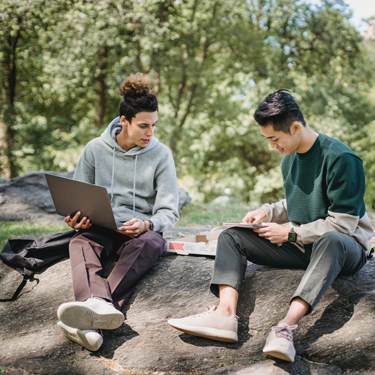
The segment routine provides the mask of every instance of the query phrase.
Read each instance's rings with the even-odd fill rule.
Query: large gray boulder
[[[310,363],[302,358],[297,357],[295,363],[291,364],[286,362],[267,359],[251,365],[243,365],[225,366],[208,373],[207,375],[278,375],[301,374],[331,375],[341,375],[342,371],[339,367],[334,365]]]
[[[53,202],[46,180],[44,176],[45,172],[31,172],[15,178],[11,180],[0,179],[0,221],[21,221],[26,220],[43,225],[59,224],[63,223],[63,218],[57,214]],[[191,198],[186,190],[179,186],[179,209],[191,202]],[[58,175],[62,177],[73,178],[74,171],[70,172],[60,173],[52,172],[48,171],[47,173]]]
[[[179,198],[179,202],[178,207],[179,210],[190,203],[192,199],[191,198],[189,194],[186,190],[187,189],[181,188],[183,187],[178,187]]]
[[[55,208],[53,202],[46,180],[44,176],[45,172],[31,172],[15,178],[11,180],[4,180],[0,181],[0,221],[17,221],[28,220],[43,225],[59,224],[63,223],[63,218],[56,214]],[[48,173],[68,178],[72,178],[74,172],[57,173],[48,171]]]
[[[39,285],[29,284],[24,294],[16,302],[0,303],[0,320],[1,334],[0,367],[9,366],[33,374],[116,374],[131,370],[151,372],[190,372],[245,375],[250,374],[315,374],[319,375],[348,373],[363,374],[375,369],[374,339],[375,335],[375,292],[374,283],[375,261],[369,261],[358,274],[347,277],[338,277],[312,313],[301,320],[299,329],[295,331],[296,363],[290,364],[264,356],[262,349],[266,338],[272,326],[280,320],[288,309],[289,301],[303,274],[303,270],[284,270],[248,264],[238,309],[239,321],[239,343],[229,344],[196,337],[177,331],[168,325],[167,320],[201,312],[218,301],[208,290],[214,259],[202,257],[168,255],[161,258],[141,281],[123,311],[126,315],[126,323],[115,331],[104,331],[104,344],[97,353],[91,353],[66,339],[57,329],[56,309],[61,303],[74,300],[69,260],[63,261],[49,268],[39,276]],[[0,299],[11,295],[22,278],[19,274],[0,263]]]

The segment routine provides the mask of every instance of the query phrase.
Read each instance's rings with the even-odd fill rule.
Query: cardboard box
[[[218,237],[222,230],[217,230],[213,232],[203,232],[199,234],[180,238],[167,241],[167,252],[175,253],[181,255],[187,255],[191,254],[216,256],[217,241]]]

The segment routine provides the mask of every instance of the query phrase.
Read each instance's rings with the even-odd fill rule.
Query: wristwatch
[[[149,225],[151,226],[149,228],[152,232],[154,229],[154,225],[152,221],[151,220],[147,220],[149,221]]]
[[[291,228],[291,229],[288,235],[288,241],[291,242],[296,242],[297,240],[297,233],[295,233],[294,228]]]

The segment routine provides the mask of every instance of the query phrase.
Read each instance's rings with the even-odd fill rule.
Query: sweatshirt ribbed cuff
[[[160,232],[162,228],[161,221],[160,219],[154,216],[155,217],[151,217],[150,219],[153,223],[154,224],[154,228],[153,230],[157,232]]]
[[[272,212],[270,204],[264,204],[259,208],[265,211],[267,216],[266,217],[263,221],[264,222],[270,222],[272,218]]]

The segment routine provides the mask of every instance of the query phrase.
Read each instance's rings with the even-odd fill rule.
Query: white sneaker
[[[197,315],[193,315],[185,318],[168,320],[168,323],[173,327],[183,332],[193,335],[226,342],[238,342],[238,337],[237,333],[238,325],[238,317],[234,315],[230,317],[224,317],[216,313],[215,314],[216,306],[212,306],[208,311]]]
[[[114,307],[112,303],[94,297],[82,302],[77,301],[62,304],[58,309],[57,314],[59,319],[67,326],[83,330],[92,329],[106,329],[111,330],[120,327],[124,321],[124,315]]]
[[[277,326],[273,326],[271,331],[267,338],[266,343],[263,349],[263,352],[271,356],[291,362],[294,362],[295,357],[296,353],[293,342],[293,335],[292,331],[299,327],[296,325],[289,326],[287,323],[281,323]]]
[[[103,338],[98,331],[94,330],[82,330],[75,328],[70,327],[59,321],[57,324],[60,329],[65,336],[69,339],[77,343],[87,349],[91,351],[97,351],[101,346],[103,342]]]

